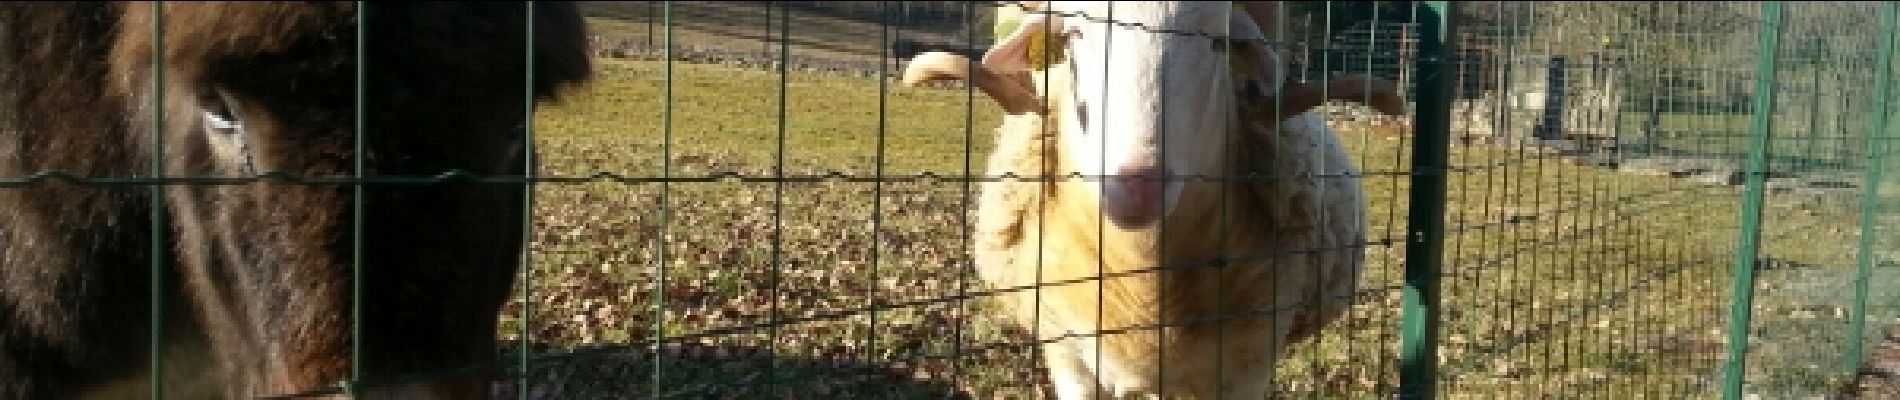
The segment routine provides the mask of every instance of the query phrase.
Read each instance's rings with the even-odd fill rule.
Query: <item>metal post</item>
[[[1435,14],[1420,20],[1419,51],[1414,66],[1418,83],[1417,107],[1414,112],[1415,145],[1413,155],[1405,266],[1399,398],[1408,399],[1435,399],[1438,336],[1439,330],[1439,279],[1444,240],[1443,231],[1446,203],[1446,178],[1451,110],[1452,78],[1456,61],[1451,58],[1455,23],[1453,1],[1429,1],[1423,3]]]
[[[772,53],[773,31],[772,17],[773,5],[773,1],[762,1],[764,22],[763,27],[763,31],[761,35],[762,55],[768,55]]]
[[[353,398],[362,398],[361,384],[365,372],[362,364],[363,350],[367,342],[362,333],[365,286],[364,267],[365,243],[366,195],[361,180],[368,171],[367,164],[369,133],[367,129],[367,70],[370,62],[375,61],[368,58],[369,25],[366,1],[357,1],[355,5],[357,21],[356,44],[357,58],[355,74],[354,109],[354,125],[355,129],[353,171],[359,182],[352,187],[353,205],[352,258],[351,365],[350,376],[346,383],[347,394]]]
[[[1857,276],[1854,282],[1855,296],[1850,325],[1846,362],[1847,371],[1851,374],[1858,369],[1862,362],[1867,311],[1868,285],[1873,264],[1871,251],[1877,239],[1874,224],[1880,201],[1879,189],[1884,163],[1882,159],[1886,151],[1885,138],[1889,120],[1888,112],[1892,76],[1891,72],[1895,47],[1896,14],[1900,14],[1900,4],[1886,2],[1883,11],[1883,19],[1881,28],[1882,42],[1879,55],[1872,120],[1867,137],[1870,147],[1861,208],[1860,233],[1857,257]]]
[[[152,255],[148,273],[151,280],[150,295],[150,330],[149,367],[151,372],[150,397],[155,400],[164,398],[165,370],[163,364],[165,345],[165,301],[161,288],[164,283],[167,254],[167,229],[164,185],[155,185],[151,187],[150,210],[152,217],[150,227],[152,239],[149,244]],[[162,95],[165,91],[164,48],[163,44],[165,19],[163,2],[154,1],[150,3],[152,44],[151,61],[152,78],[152,110],[163,110]],[[149,172],[154,179],[164,179],[164,162],[165,112],[153,112],[151,123],[151,164]]]
[[[1808,130],[1805,136],[1804,149],[1796,170],[1804,172],[1816,167],[1818,157],[1815,153],[1815,147],[1820,138],[1819,114],[1822,113],[1820,92],[1823,85],[1822,68],[1822,62],[1815,60],[1805,66],[1810,69],[1811,83],[1809,97]],[[1819,38],[1811,38],[1810,43],[1818,42]],[[1819,44],[1813,44],[1810,48],[1818,48]],[[1815,50],[1810,50],[1809,54],[1819,53]],[[1816,55],[1812,58],[1821,58]],[[1838,161],[1846,161],[1844,158]]]
[[[1768,1],[1762,5],[1763,26],[1760,31],[1761,49],[1758,58],[1756,81],[1752,108],[1752,137],[1746,169],[1746,189],[1742,205],[1741,224],[1733,268],[1734,274],[1723,393],[1724,400],[1741,400],[1743,383],[1746,375],[1745,362],[1747,354],[1754,283],[1754,269],[1758,257],[1769,137],[1772,129],[1770,118],[1774,113],[1775,85],[1778,62],[1778,41],[1782,27],[1782,10],[1780,1]]]
[[[1656,157],[1661,142],[1663,133],[1660,126],[1660,97],[1657,90],[1653,88],[1648,91],[1648,101],[1649,107],[1646,113],[1646,118],[1643,129],[1647,138],[1644,153],[1645,157]],[[1651,70],[1655,77],[1660,78],[1667,76],[1659,71]],[[1662,79],[1654,79],[1651,81],[1662,81]]]
[[[532,228],[534,223],[535,195],[533,179],[537,164],[534,135],[535,89],[535,13],[532,2],[524,0],[524,30],[522,39],[525,47],[522,62],[525,70],[522,85],[524,95],[522,99],[524,118],[522,134],[524,177],[529,179],[523,186],[523,225],[530,228],[523,233],[520,260],[520,277],[516,286],[524,304],[519,310],[518,342],[520,346],[516,361],[519,374],[516,381],[517,397],[522,400],[531,399],[531,352],[532,308],[525,305],[532,304],[533,270]]]
[[[670,207],[670,179],[673,169],[672,160],[674,100],[675,65],[673,1],[665,1],[662,6],[662,20],[665,24],[662,44],[664,65],[662,91],[662,170],[659,199],[659,224],[662,238],[667,235],[672,215]],[[654,247],[657,276],[652,291],[652,336],[649,357],[654,361],[649,372],[649,396],[657,398],[662,394],[665,363],[662,357],[666,336],[665,301],[668,278],[669,253],[663,239]]]

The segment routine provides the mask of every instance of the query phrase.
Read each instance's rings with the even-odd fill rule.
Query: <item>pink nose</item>
[[[1142,227],[1157,221],[1162,213],[1162,203],[1164,196],[1165,181],[1169,171],[1163,166],[1136,166],[1120,168],[1114,175],[1104,179],[1103,210],[1106,218],[1117,225],[1126,228]]]

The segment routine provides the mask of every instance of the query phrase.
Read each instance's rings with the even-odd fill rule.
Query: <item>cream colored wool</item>
[[[1060,341],[1046,347],[1048,362],[1092,362],[1098,344],[1105,362],[1121,371],[1104,371],[1106,383],[1124,382],[1129,390],[1165,388],[1169,393],[1197,393],[1189,398],[1213,398],[1217,368],[1231,380],[1258,380],[1245,395],[1265,394],[1268,372],[1287,345],[1311,338],[1322,326],[1339,318],[1351,301],[1363,260],[1365,201],[1356,177],[1228,184],[1225,190],[1215,183],[1190,185],[1183,198],[1183,211],[1155,230],[1120,231],[1099,221],[1097,204],[1072,200],[1079,191],[1096,189],[1085,181],[983,183],[976,225],[976,263],[980,277],[994,288],[1041,287],[1002,295],[1003,307],[1021,324],[1040,322],[1038,339],[1050,340],[1066,334],[1091,335],[1101,330],[1136,329],[1166,321],[1174,325],[1221,311],[1236,313],[1249,308],[1282,310],[1232,321],[1220,332],[1204,323],[1165,329],[1161,336],[1150,330]],[[1316,114],[1293,117],[1275,132],[1256,124],[1251,131],[1234,135],[1237,142],[1228,156],[1234,170],[1297,175],[1357,173],[1348,157]],[[1055,146],[1053,128],[1040,114],[1006,116],[987,167],[990,177],[1009,173],[1032,177],[1055,176],[1069,169]],[[1161,274],[1137,272],[1161,265],[1195,265],[1220,256],[1242,258],[1222,268],[1193,268]],[[1164,363],[1167,377],[1159,379],[1138,376]],[[1092,280],[1103,274],[1136,273],[1104,280]],[[1222,367],[1210,362],[1224,356]]]
[[[1157,226],[1125,231],[1105,221],[1088,191],[1099,190],[1097,183],[1076,179],[1008,180],[982,183],[976,218],[975,264],[980,277],[994,289],[1013,289],[998,297],[1006,314],[1049,344],[1041,347],[1060,399],[1091,398],[1100,390],[1116,395],[1165,393],[1166,398],[1264,398],[1272,389],[1273,369],[1289,345],[1312,339],[1323,326],[1340,318],[1352,301],[1364,260],[1366,204],[1353,162],[1320,116],[1312,112],[1293,115],[1277,126],[1242,125],[1239,117],[1260,109],[1211,110],[1206,117],[1232,120],[1225,153],[1205,155],[1225,159],[1221,176],[1238,177],[1250,173],[1286,178],[1247,182],[1207,182],[1186,184],[1178,208]],[[1078,167],[1060,148],[1061,135],[1049,117],[1035,113],[1005,116],[987,166],[987,176],[1013,175],[1040,178],[1064,178]],[[1060,67],[1034,72],[1038,93],[1048,93],[1049,110],[1068,110],[1069,78]],[[1226,265],[1210,265],[1225,257]],[[1157,272],[1164,265],[1178,269]]]

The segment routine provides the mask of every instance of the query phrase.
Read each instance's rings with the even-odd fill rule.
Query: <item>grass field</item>
[[[616,182],[604,180],[539,187],[528,298],[510,302],[502,330],[505,338],[518,339],[523,331],[544,351],[668,340],[657,366],[645,346],[535,365],[535,392],[555,398],[617,398],[658,394],[692,398],[818,398],[841,395],[941,398],[950,390],[983,399],[1035,397],[1043,375],[1022,333],[998,323],[981,298],[960,301],[959,294],[984,290],[968,268],[966,227],[974,186],[912,178],[877,182]],[[1449,398],[1611,398],[1708,396],[1719,369],[1740,203],[1735,188],[1697,186],[1670,178],[1622,174],[1515,149],[1454,148],[1445,265],[1442,391]],[[602,60],[600,81],[563,102],[542,108],[536,127],[545,175],[580,176],[607,171],[623,177],[704,177],[723,172],[769,178],[780,164],[786,174],[980,175],[998,113],[989,101],[961,90],[884,87],[871,80],[674,63],[669,81],[664,62]],[[1280,373],[1288,392],[1327,398],[1386,398],[1397,383],[1396,351],[1410,146],[1401,130],[1335,125],[1363,168],[1373,211],[1368,271],[1352,316],[1329,329],[1319,343],[1296,350]],[[1834,277],[1852,262],[1852,214],[1791,197],[1771,198],[1764,254],[1813,267],[1761,272],[1768,283]],[[1840,319],[1826,312],[1812,318],[1768,317],[1786,310],[1839,301],[1833,288],[1757,296],[1758,326],[1811,333],[1812,337],[1772,336],[1772,340],[1839,347]],[[1824,384],[1775,357],[1826,357],[1825,349],[1761,346],[1750,366],[1794,388]]]
[[[1621,115],[1621,130],[1628,133],[1622,140],[1626,151],[1636,153],[1656,152],[1703,158],[1740,160],[1746,157],[1751,141],[1752,117],[1744,111],[1721,110],[1719,113],[1669,112],[1659,114],[1657,125],[1660,134],[1654,138],[1643,137],[1648,116],[1641,112],[1626,112]],[[1798,172],[1822,172],[1863,169],[1869,145],[1866,139],[1866,117],[1818,122],[1796,118],[1779,118],[1772,120],[1770,168],[1777,171]]]

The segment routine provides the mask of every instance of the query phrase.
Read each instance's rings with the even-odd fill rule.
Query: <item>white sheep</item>
[[[1061,177],[1068,174],[1113,175],[1098,182],[1070,179],[985,183],[978,208],[976,264],[980,277],[996,288],[1038,288],[1006,292],[1003,303],[1017,322],[1036,331],[1059,399],[1093,398],[1101,390],[1120,396],[1165,393],[1167,397],[1260,399],[1270,393],[1274,364],[1289,344],[1305,340],[1346,311],[1362,267],[1366,201],[1356,180],[1357,169],[1320,116],[1307,111],[1324,101],[1369,92],[1375,97],[1361,101],[1394,115],[1400,104],[1389,82],[1359,76],[1318,85],[1287,81],[1284,62],[1270,48],[1236,41],[1231,54],[1222,54],[1228,43],[1206,37],[1150,32],[1159,29],[1225,34],[1230,23],[1237,39],[1263,40],[1261,24],[1279,32],[1269,15],[1252,15],[1219,2],[1114,2],[1073,2],[1058,2],[1014,20],[1005,15],[997,24],[1010,29],[973,69],[960,57],[946,53],[920,54],[907,69],[905,83],[966,77],[1007,111],[987,168],[990,175]],[[1222,179],[1249,173],[1279,178],[1241,182],[1197,181],[1139,182],[1129,177],[1189,176]],[[1038,58],[1044,30],[1054,34],[1052,63]],[[1085,20],[1108,19],[1142,25],[1127,27]],[[1028,83],[1014,74],[1025,71],[1034,77]]]

